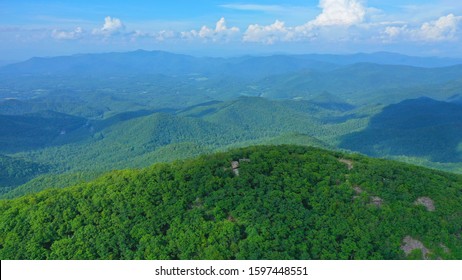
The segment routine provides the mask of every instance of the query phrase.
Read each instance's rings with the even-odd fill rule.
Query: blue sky
[[[18,60],[36,56],[50,56],[94,52],[127,51],[139,49],[162,50],[199,55],[226,56],[246,54],[295,53],[347,53],[388,51],[425,56],[443,56],[462,57],[462,2],[458,0],[400,0],[379,1],[375,0],[316,0],[262,1],[258,0],[238,1],[215,0],[197,1],[186,0],[154,1],[118,1],[96,0],[88,1],[0,0],[0,60]]]

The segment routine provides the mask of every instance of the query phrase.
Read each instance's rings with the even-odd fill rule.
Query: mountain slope
[[[43,112],[18,116],[12,116],[0,115],[0,152],[9,152],[9,153],[46,147],[55,144],[63,144],[70,141],[75,141],[76,138],[82,139],[89,136],[90,134],[86,119],[49,111]]]
[[[0,155],[0,195],[8,191],[17,186],[25,183],[40,174],[45,173],[49,171],[50,167],[32,162],[29,162],[22,159],[13,158],[8,156]]]
[[[172,164],[161,164],[142,170],[112,172],[92,182],[60,190],[51,190],[12,200],[0,200],[0,259],[400,259],[405,258],[462,259],[462,241],[460,237],[462,226],[462,177],[399,163],[347,155],[311,148],[292,146],[267,146],[246,148]],[[230,166],[232,160],[240,162],[238,177]]]
[[[342,140],[341,147],[361,152],[372,156],[401,155],[423,157],[436,162],[460,162],[462,158],[462,106],[452,103],[438,101],[428,98],[421,98],[408,100],[384,108],[383,112],[374,116],[365,130],[347,135]]]

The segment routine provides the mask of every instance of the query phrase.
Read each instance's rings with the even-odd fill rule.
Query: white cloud
[[[457,39],[457,34],[459,30],[460,24],[462,21],[462,16],[456,16],[453,14],[449,14],[432,21],[423,23],[420,27],[409,27],[408,25],[396,26],[387,26],[383,32],[385,40],[394,40],[398,39],[403,40],[432,42],[445,41],[449,41]]]
[[[154,37],[158,41],[164,41],[170,39],[176,38],[178,37],[176,32],[168,30],[164,30],[157,32]]]
[[[403,26],[387,26],[384,31],[384,34],[389,37],[392,38],[393,38],[397,37],[406,32],[407,32],[408,28],[407,24]]]
[[[290,39],[292,31],[286,27],[284,22],[277,20],[273,24],[269,25],[263,26],[257,24],[249,25],[244,35],[243,40],[247,42],[258,42],[266,44],[273,44],[278,41],[287,41]]]
[[[364,5],[360,1],[356,0],[320,0],[319,7],[322,8],[322,13],[316,17],[312,24],[318,26],[326,26],[341,25],[348,26],[361,23],[363,22],[366,14],[366,9]]]
[[[441,17],[435,21],[424,23],[421,27],[419,32],[422,39],[429,41],[438,41],[451,40],[455,38],[456,33],[458,29],[459,24],[462,20],[462,16],[456,16],[453,14],[449,14],[449,15]]]
[[[106,16],[108,17],[105,17],[105,21],[103,27],[99,29],[95,29],[93,30],[93,34],[111,35],[122,31],[126,28],[125,27],[121,20],[117,18],[111,18],[110,16]]]
[[[343,28],[363,23],[368,9],[358,0],[320,0],[319,7],[323,10],[316,18],[302,25],[291,27],[287,27],[284,22],[277,20],[274,24],[263,26],[257,24],[249,25],[244,35],[243,40],[247,42],[260,42],[266,44],[273,44],[276,42],[309,40],[318,37],[318,33],[324,32],[334,36],[336,32],[329,32],[328,28],[334,29]],[[344,37],[342,33],[342,41]]]
[[[81,27],[77,27],[72,31],[67,31],[54,29],[52,32],[52,37],[59,40],[72,40],[77,39],[81,37],[83,33],[83,31]]]
[[[181,32],[181,37],[185,39],[191,39],[198,38],[206,40],[211,40],[215,42],[222,40],[226,41],[239,34],[240,32],[239,28],[233,27],[228,28],[226,24],[226,20],[223,16],[216,24],[214,29],[204,26],[198,31],[196,30]]]

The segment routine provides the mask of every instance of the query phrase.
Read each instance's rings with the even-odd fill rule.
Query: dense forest
[[[462,259],[462,176],[400,163],[308,147],[307,146],[256,146],[170,163],[160,163],[144,169],[113,171],[90,182],[59,189],[51,189],[13,199],[0,201],[0,259],[7,259],[437,259]]]

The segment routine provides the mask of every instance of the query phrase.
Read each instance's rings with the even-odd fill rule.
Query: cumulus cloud
[[[360,1],[356,0],[320,0],[319,7],[322,8],[322,13],[317,16],[315,20],[311,22],[313,25],[320,26],[324,26],[341,25],[348,26],[361,23],[363,22],[366,14],[366,8]]]
[[[437,41],[450,40],[454,39],[459,26],[459,24],[462,20],[462,16],[456,16],[453,14],[449,14],[449,15],[441,17],[435,21],[425,23],[421,26],[420,31],[420,35],[424,40],[431,41]]]
[[[93,30],[93,34],[111,35],[112,34],[118,33],[124,30],[126,28],[125,27],[121,20],[117,18],[111,18],[110,16],[106,16],[108,17],[105,17],[105,21],[103,27],[99,29],[95,29]]]
[[[157,41],[164,41],[170,39],[176,38],[178,37],[176,32],[169,30],[164,30],[157,32],[154,36]]]
[[[273,44],[278,41],[288,41],[291,36],[292,31],[286,27],[284,22],[277,20],[271,25],[262,26],[257,24],[250,25],[246,31],[244,35],[243,40],[247,42],[260,42],[266,44]]]
[[[204,26],[199,30],[194,30],[183,32],[181,32],[181,37],[185,39],[192,39],[197,38],[214,41],[225,40],[225,41],[240,33],[239,27],[232,27],[228,28],[226,24],[226,20],[223,16],[216,24],[214,29]]]
[[[59,40],[72,40],[77,39],[81,37],[83,33],[83,29],[80,27],[78,27],[71,31],[60,30],[54,29],[52,32],[52,37]]]
[[[449,14],[432,21],[423,23],[420,27],[409,27],[408,25],[396,26],[387,26],[383,32],[385,40],[394,40],[398,39],[402,40],[421,41],[434,42],[455,40],[462,21],[462,16],[456,16],[453,14]]]
[[[297,41],[317,38],[319,33],[329,28],[335,29],[340,28],[347,28],[353,25],[357,25],[363,23],[368,9],[358,0],[320,0],[319,7],[323,10],[316,18],[302,25],[291,27],[286,26],[284,22],[277,20],[274,24],[263,26],[257,24],[249,25],[244,35],[243,40],[249,42],[260,42],[266,44],[272,44],[279,41]]]

